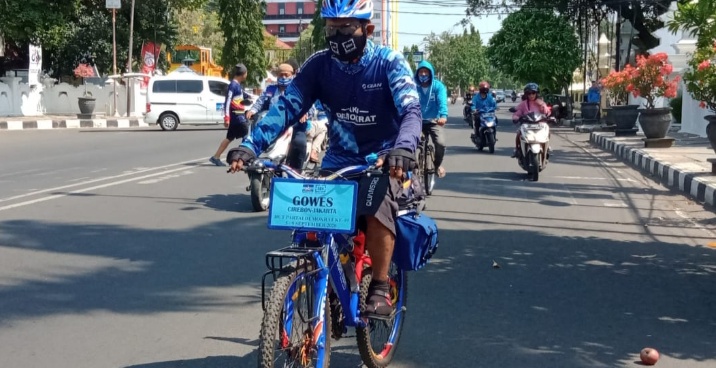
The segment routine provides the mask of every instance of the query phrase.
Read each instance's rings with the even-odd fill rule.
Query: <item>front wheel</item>
[[[540,169],[539,154],[536,154],[530,151],[528,154],[529,172],[531,174],[533,182],[534,181],[538,181],[539,179]]]
[[[275,281],[265,309],[260,332],[259,363],[259,368],[290,367],[303,367],[328,368],[330,360],[330,339],[331,323],[330,310],[327,297],[323,308],[324,316],[324,322],[322,328],[322,336],[314,336],[314,328],[313,323],[317,318],[314,314],[315,273],[311,273],[308,269],[299,267],[282,273]],[[323,348],[317,348],[323,344]]]
[[[405,318],[408,285],[407,272],[399,270],[393,264],[391,268],[390,281],[390,291],[392,302],[396,309],[394,316],[389,320],[368,319],[365,327],[356,329],[357,344],[363,363],[369,368],[384,368],[390,364],[394,356],[402,330]],[[371,280],[371,269],[367,268],[363,273],[360,286],[360,308],[364,310],[369,287]]]
[[[436,169],[434,166],[434,152],[431,148],[427,150],[427,155],[425,155],[424,169],[422,173],[426,195],[432,195],[435,184]]]
[[[268,209],[270,197],[270,190],[271,178],[270,174],[267,173],[263,175],[257,174],[251,174],[250,177],[251,198],[252,206],[255,212],[260,212],[265,211]]]
[[[494,154],[495,150],[495,145],[496,141],[495,139],[494,132],[492,131],[488,131],[485,135],[485,139],[488,146],[489,152],[489,153]]]

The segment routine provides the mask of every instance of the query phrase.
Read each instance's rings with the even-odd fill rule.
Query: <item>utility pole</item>
[[[622,22],[621,14],[621,10],[622,6],[620,2],[617,12],[615,32],[616,33],[615,48],[616,48],[615,55],[615,70],[620,72],[621,66],[621,20]]]
[[[132,73],[132,59],[133,37],[134,11],[135,9],[135,0],[131,1],[130,25],[129,48],[128,55],[127,68],[127,73]],[[130,78],[128,77],[126,82],[127,92],[127,117],[131,117],[131,99],[130,82]]]

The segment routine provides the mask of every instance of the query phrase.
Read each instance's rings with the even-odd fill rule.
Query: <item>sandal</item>
[[[393,317],[395,310],[392,304],[388,285],[377,285],[371,284],[368,291],[368,295],[366,299],[366,305],[365,310],[362,311],[361,316],[372,319],[376,319],[387,320]]]

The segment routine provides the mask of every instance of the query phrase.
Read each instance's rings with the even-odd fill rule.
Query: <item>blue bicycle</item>
[[[327,177],[317,178],[303,176],[287,166],[265,161],[264,164],[286,174],[287,178],[274,178],[269,216],[269,228],[292,230],[292,245],[266,254],[266,265],[269,270],[262,278],[262,303],[264,314],[260,332],[259,367],[329,367],[331,337],[338,339],[346,335],[348,327],[355,327],[358,346],[363,363],[370,368],[384,368],[392,361],[405,318],[407,294],[407,273],[392,264],[390,268],[391,298],[396,311],[392,316],[383,320],[361,317],[371,279],[371,260],[364,247],[365,236],[359,230],[355,236],[357,183],[351,179],[385,174],[373,165],[376,157],[367,158],[369,165],[353,166],[338,171]],[[270,295],[266,298],[266,280],[271,275],[274,281]]]

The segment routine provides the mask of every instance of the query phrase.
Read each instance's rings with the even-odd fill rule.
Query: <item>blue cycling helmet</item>
[[[540,93],[539,92],[539,88],[538,84],[534,83],[529,83],[525,86],[524,91],[525,93],[530,92]]]
[[[354,18],[366,20],[370,20],[373,15],[373,4],[372,0],[324,0],[321,11],[321,18]]]

